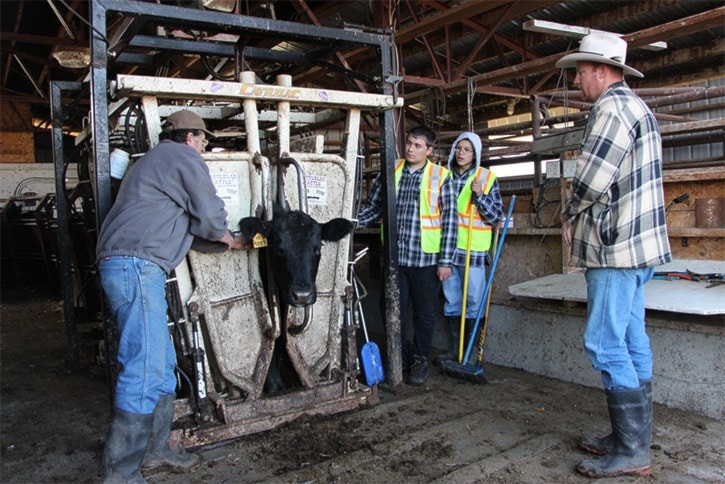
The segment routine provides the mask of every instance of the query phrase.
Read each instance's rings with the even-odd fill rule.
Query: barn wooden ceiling
[[[633,87],[662,87],[722,77],[725,64],[725,4],[720,0],[682,1],[678,0],[618,1],[582,0],[559,1],[453,0],[357,0],[335,1],[309,0],[182,0],[144,2],[168,4],[201,9],[210,4],[232,7],[232,13],[316,25],[381,32],[394,31],[398,55],[399,92],[406,98],[406,115],[445,130],[457,130],[505,113],[529,111],[527,96],[548,90],[560,89],[572,81],[553,66],[563,52],[578,47],[577,38],[525,29],[528,21],[547,21],[620,33],[631,43],[628,63],[645,74],[644,80],[631,80]],[[31,104],[38,119],[49,119],[49,80],[85,81],[89,69],[62,67],[53,55],[63,51],[88,48],[90,2],[78,0],[4,0],[0,3],[2,28],[0,62],[2,66],[0,98],[5,102]],[[338,89],[375,90],[366,82],[365,74],[378,67],[375,51],[341,45],[331,49],[284,40],[284,35],[273,33],[264,37],[234,36],[235,44],[304,54],[309,63],[264,62],[252,59],[240,59],[244,69],[252,69],[270,83],[278,73],[292,74],[294,84]],[[196,78],[215,76],[234,79],[236,59],[190,56],[182,52],[161,52],[155,48],[129,45],[125,51],[139,61],[113,65],[109,72]],[[224,32],[190,32],[182,26],[175,32],[148,31],[145,35],[219,38]],[[124,25],[123,18],[108,18],[109,32]],[[648,45],[666,41],[666,49],[651,50]]]

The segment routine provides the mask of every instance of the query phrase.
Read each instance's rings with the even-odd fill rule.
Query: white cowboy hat
[[[563,56],[556,64],[556,68],[575,68],[577,62],[582,61],[608,64],[622,68],[625,74],[633,75],[637,77],[643,78],[644,76],[641,72],[626,65],[627,42],[615,34],[600,32],[596,32],[587,35],[581,39],[579,50],[580,51]]]

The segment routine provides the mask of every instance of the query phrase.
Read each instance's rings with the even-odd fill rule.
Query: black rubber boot
[[[466,330],[464,342],[464,354],[470,340],[473,336],[473,330],[476,321],[475,318],[466,318]],[[470,353],[469,359],[476,357],[479,343],[479,339],[478,335],[480,335],[482,328],[483,322],[481,321],[474,340],[472,344],[471,355]]]
[[[150,414],[137,414],[114,409],[112,417],[110,429],[103,456],[103,464],[106,474],[104,484],[120,483],[129,484],[142,484],[147,482],[140,473],[140,468],[147,450],[153,427],[154,415]]]
[[[433,360],[433,365],[437,367],[441,367],[443,361],[458,360],[458,349],[460,329],[460,316],[453,316],[448,318],[449,333],[451,341],[451,349],[445,353],[435,356]]]
[[[652,433],[652,420],[651,403],[648,398],[645,385],[638,388],[616,391],[607,391],[607,401],[613,432],[614,444],[611,451],[602,458],[582,461],[576,467],[577,472],[588,477],[612,477],[626,474],[640,476],[647,476],[651,474],[651,464],[650,449]]]
[[[614,445],[614,438],[612,433],[602,437],[585,436],[577,443],[578,447],[594,455],[605,455],[611,451]],[[652,405],[652,388],[651,381],[641,382],[645,389],[649,403],[648,407],[651,413]]]
[[[143,475],[150,475],[162,471],[169,471],[177,473],[187,473],[199,467],[202,463],[202,458],[197,454],[176,453],[170,449],[169,440],[174,411],[175,395],[167,394],[161,396],[153,414],[153,428],[149,445],[142,466]]]
[[[276,395],[285,390],[286,390],[286,385],[282,377],[280,370],[280,357],[276,348],[275,349],[272,356],[263,388],[265,393],[272,396]]]

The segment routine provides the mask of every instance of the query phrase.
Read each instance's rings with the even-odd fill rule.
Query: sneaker
[[[417,355],[414,355],[410,373],[408,383],[412,385],[421,385],[425,383],[428,377],[428,359],[425,357]]]
[[[450,351],[438,355],[434,357],[433,361],[433,365],[437,367],[441,367],[443,362],[443,361],[456,360],[457,362],[458,356],[458,351],[450,350]]]

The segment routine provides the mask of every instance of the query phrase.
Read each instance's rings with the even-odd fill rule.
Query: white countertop
[[[725,314],[725,284],[707,288],[709,282],[696,282],[685,280],[651,280],[645,287],[645,305],[647,309],[702,315],[712,315]],[[510,286],[508,291],[515,296],[577,302],[586,302],[586,283],[583,272],[567,274],[554,274]],[[725,261],[681,260],[677,260],[656,268],[656,272],[689,270],[698,273],[725,273]]]

